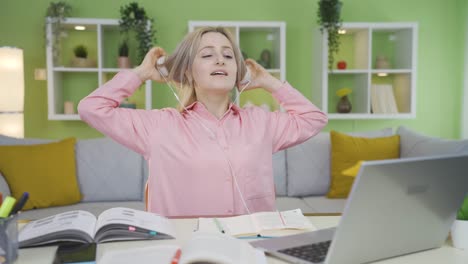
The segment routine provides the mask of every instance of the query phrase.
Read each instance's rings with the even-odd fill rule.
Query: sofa
[[[78,140],[75,145],[76,176],[82,196],[80,202],[63,206],[57,206],[23,211],[19,216],[20,219],[36,219],[62,212],[72,210],[85,210],[97,215],[106,209],[118,206],[144,210],[144,189],[148,171],[145,160],[139,155],[108,138]],[[330,186],[330,164],[331,148],[330,133],[322,132],[302,144],[273,154],[273,161],[277,208],[283,210],[299,208],[306,214],[318,214],[341,213],[346,203],[346,199],[329,199],[326,195]],[[390,128],[374,131],[347,133],[352,136],[370,138],[388,137],[396,134],[400,136],[400,158],[421,156],[468,153],[468,140],[454,140],[437,138],[424,135],[411,130],[405,127],[399,127],[395,132]],[[34,139],[19,139],[0,135],[0,145],[29,145],[49,143],[54,140]],[[6,179],[0,176],[0,192],[7,196],[10,192]]]

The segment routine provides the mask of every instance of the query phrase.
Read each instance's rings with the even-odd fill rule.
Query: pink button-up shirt
[[[187,107],[191,114],[171,108],[156,110],[139,110],[119,108],[119,103],[132,94],[143,83],[133,71],[122,71],[81,101],[78,107],[80,118],[101,132],[140,154],[147,160],[149,169],[147,207],[149,211],[170,217],[187,216],[237,215],[247,213],[241,197],[251,212],[275,210],[275,191],[272,164],[272,153],[300,143],[317,134],[327,123],[327,116],[286,82],[273,95],[287,112],[268,112],[258,107],[240,108],[232,104],[222,118],[218,119],[209,112],[201,102],[197,102]]]

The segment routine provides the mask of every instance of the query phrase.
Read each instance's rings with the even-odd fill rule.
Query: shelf
[[[49,120],[81,120],[78,114],[54,114],[49,116]]]
[[[123,69],[118,68],[117,60],[118,56],[118,47],[121,40],[118,19],[71,18],[67,18],[61,25],[66,32],[65,36],[61,38],[59,46],[52,46],[55,44],[52,40],[52,28],[50,23],[47,23],[46,31],[47,35],[47,43],[51,43],[46,47],[48,79],[48,118],[51,120],[79,120],[77,113],[77,105],[80,100],[102,85],[113,77],[117,73]],[[148,81],[143,84],[143,89],[139,89],[128,99],[132,102],[136,103],[138,109],[152,109],[152,81]],[[73,65],[79,65],[74,58],[73,48],[81,44],[86,46],[88,53],[88,63],[83,65],[89,65],[93,67],[73,67]],[[130,58],[136,58],[136,40],[130,40]],[[64,114],[65,104],[72,105],[75,114]],[[85,25],[86,29],[82,31],[75,30],[75,25]],[[60,56],[54,60],[53,50],[60,49]]]
[[[328,114],[328,118],[331,119],[340,119],[344,120],[357,119],[412,119],[416,117],[412,114],[370,114],[354,114],[350,113],[346,114],[341,114],[336,113],[332,114]]]
[[[358,69],[347,69],[343,70],[337,69],[332,70],[334,71],[328,71],[329,74],[357,74],[368,73],[368,70]]]
[[[416,23],[343,23],[342,28],[347,32],[340,36],[340,45],[339,52],[334,57],[333,70],[329,70],[327,33],[322,34],[317,29],[316,57],[322,58],[315,66],[319,69],[314,72],[313,102],[325,112],[330,119],[407,119],[416,117],[416,53],[418,28]],[[335,93],[342,88],[350,88],[353,92],[347,96],[353,108],[350,113],[338,113],[336,108],[340,99]],[[346,64],[344,69],[337,69],[338,62]]]
[[[69,67],[55,67],[54,66],[53,71],[58,72],[97,72],[100,70],[97,68],[87,68]]]

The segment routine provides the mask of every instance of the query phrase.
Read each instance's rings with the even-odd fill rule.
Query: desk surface
[[[468,263],[468,251],[465,251],[453,248],[449,240],[444,246],[440,248],[407,255],[374,263],[378,264],[402,264],[406,263],[417,264],[438,264],[442,263],[453,264],[464,264]],[[99,260],[105,251],[109,250],[139,248],[143,246],[156,245],[181,245],[191,237],[191,234],[197,225],[197,219],[174,219],[173,221],[177,234],[177,239],[165,240],[142,241],[120,242],[106,243],[98,245],[97,258]],[[20,249],[19,257],[15,264],[51,264],[55,254],[56,246],[51,247],[47,247]],[[310,220],[318,229],[332,227],[337,226],[340,216],[309,216]],[[275,258],[268,257],[268,263],[275,264],[286,263]]]

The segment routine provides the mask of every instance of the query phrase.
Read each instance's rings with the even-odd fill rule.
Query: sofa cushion
[[[1,193],[3,198],[4,198],[11,195],[11,192],[9,187],[2,173],[0,171],[0,193]]]
[[[401,158],[412,157],[429,156],[438,155],[453,154],[468,153],[468,140],[454,140],[437,138],[424,135],[413,131],[401,125],[396,132],[400,135],[401,146],[400,153]]]
[[[43,218],[60,213],[76,210],[82,210],[87,211],[97,216],[106,210],[111,208],[118,207],[123,207],[130,208],[138,210],[145,210],[145,206],[144,202],[140,201],[133,201],[129,202],[83,202],[71,205],[66,206],[62,206],[52,207],[40,209],[36,209],[25,211],[19,214],[19,219],[34,220]]]
[[[65,205],[79,202],[81,197],[76,176],[75,153],[75,138],[71,138],[60,141],[45,144],[27,145],[8,145],[0,146],[0,170],[4,175],[11,190],[12,196],[18,200],[24,192],[29,192],[29,198],[23,209],[42,208],[52,206]]]
[[[53,142],[56,142],[57,140],[42,139],[26,138],[19,138],[11,137],[3,135],[0,135],[0,146],[5,145],[24,145],[41,144]]]
[[[285,151],[280,151],[276,153],[274,153],[272,158],[273,166],[273,172],[275,184],[276,196],[286,196],[287,192],[286,187],[287,186],[286,177],[287,173],[286,168],[286,156]]]
[[[287,196],[298,196],[325,195],[328,191],[330,184],[330,161],[331,153],[330,136],[328,132],[321,132],[305,142],[296,146],[286,150],[287,178]],[[393,130],[390,128],[374,131],[346,133],[349,135],[371,138],[389,136],[393,135]]]
[[[290,210],[299,208],[300,209],[301,209],[304,214],[309,213],[317,213],[313,209],[306,204],[301,198],[293,197],[276,197],[276,204],[277,210],[282,211]]]
[[[355,165],[360,160],[377,160],[398,158],[400,146],[399,135],[394,135],[389,137],[373,138],[355,137],[333,131],[331,133],[331,143],[332,147],[331,156],[331,184],[330,189],[326,196],[329,198],[346,198],[350,191],[355,177],[344,176],[343,171]]]
[[[84,202],[95,201],[142,201],[143,188],[143,160],[142,156],[119,144],[109,138],[79,140],[76,149],[77,172],[80,186]]]
[[[347,199],[329,199],[323,196],[313,196],[309,197],[303,197],[303,201],[314,211],[312,212],[321,213],[342,213],[344,210],[346,203]]]

